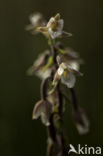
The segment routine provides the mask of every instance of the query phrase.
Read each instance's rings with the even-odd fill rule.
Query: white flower
[[[44,19],[42,14],[40,13],[35,13],[31,15],[30,15],[29,19],[30,19],[31,24],[27,26],[26,25],[26,30],[32,30],[34,34],[35,33],[38,33],[34,30],[38,27],[47,25],[46,24],[46,21]]]
[[[59,65],[60,63],[64,62],[74,69],[74,70],[79,71],[80,69],[80,64],[84,62],[83,61],[82,58],[81,60],[77,52],[75,52],[72,50],[68,48],[66,49],[60,49],[58,46],[57,49],[60,53],[57,57],[58,58],[56,58]]]
[[[34,75],[34,74],[38,76],[39,78],[44,79],[50,76],[51,72],[51,69],[49,67],[46,69],[44,69],[44,68],[47,63],[49,58],[49,53],[50,53],[47,49],[45,52],[39,55],[37,59],[33,64],[27,71],[27,73],[29,76]]]
[[[60,19],[60,14],[58,14],[54,17],[51,17],[49,21],[45,27],[40,27],[36,30],[41,32],[45,35],[48,36],[48,35],[53,39],[64,36],[71,36],[71,34],[63,31],[64,21],[63,19]]]
[[[71,66],[63,62],[63,63],[60,64],[58,69],[57,70],[57,71],[54,77],[53,84],[56,84],[61,78],[61,82],[67,86],[69,88],[73,88],[75,84],[76,80],[75,75],[80,73],[77,72],[79,71],[77,71]]]
[[[80,70],[80,64],[84,61],[81,59],[80,58],[77,52],[74,51],[70,48],[66,48],[66,53],[64,57],[68,57],[67,58],[66,62],[75,70],[78,71]]]
[[[62,35],[62,31],[63,29],[64,23],[63,19],[60,19],[60,15],[58,14],[57,13],[56,17],[54,17],[50,18],[50,19],[47,25],[48,30],[49,34],[50,35],[52,39],[54,39]],[[56,18],[58,15],[58,19]]]

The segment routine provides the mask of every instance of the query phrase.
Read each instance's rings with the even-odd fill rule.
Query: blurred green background
[[[102,68],[103,66],[103,32],[103,7],[102,0],[35,0],[0,0],[0,63],[0,86],[1,90],[0,97],[0,156],[31,156],[35,155],[41,156],[45,156],[46,138],[46,128],[41,124],[40,120],[34,121],[31,120],[32,112],[33,107],[36,101],[38,101],[40,97],[39,88],[40,84],[40,80],[36,77],[30,77],[26,76],[26,71],[36,58],[39,53],[48,48],[47,43],[43,36],[39,35],[38,36],[34,36],[24,30],[24,28],[29,22],[28,16],[32,13],[39,11],[43,13],[47,19],[52,16],[59,12],[65,21],[65,30],[69,32],[73,33],[73,37],[63,40],[64,45],[69,46],[73,48],[80,53],[81,57],[85,59],[85,63],[80,70],[84,73],[84,77],[78,78],[76,85],[76,89],[79,100],[80,105],[85,109],[89,118],[91,122],[91,129],[89,134],[85,136],[79,136],[71,120],[71,107],[67,104],[65,116],[64,118],[65,122],[66,132],[69,138],[69,142],[76,146],[80,142],[82,145],[87,144],[91,146],[101,146],[103,143],[103,94],[102,86],[103,74]]]

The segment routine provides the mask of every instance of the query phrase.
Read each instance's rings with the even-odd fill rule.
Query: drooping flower
[[[67,86],[69,88],[73,88],[75,84],[76,80],[75,75],[79,75],[78,74],[80,75],[80,73],[74,69],[73,70],[72,66],[69,65],[63,62],[63,63],[60,64],[58,69],[57,70],[57,71],[54,77],[53,84],[59,83],[58,82],[60,79],[61,81],[61,82]]]
[[[28,68],[27,74],[31,76],[31,75],[35,75],[34,74],[38,76],[39,78],[44,79],[50,76],[51,72],[51,67],[50,69],[52,62],[52,57],[51,59],[49,50],[46,50],[45,52],[39,55],[37,59],[29,69]]]
[[[52,105],[49,101],[45,100],[40,100],[40,101],[36,103],[33,110],[32,119],[36,119],[40,117],[41,115],[41,119],[44,125],[49,126],[50,125],[49,118],[52,111]]]
[[[79,54],[70,48],[66,48],[65,51],[65,53],[62,58],[63,58],[63,61],[64,59],[67,64],[68,62],[68,65],[72,66],[73,69],[79,71],[80,69],[80,64],[84,63],[82,62],[84,61],[80,58]]]
[[[84,134],[85,134],[89,132],[89,120],[88,120],[86,115],[84,111],[80,108],[78,110],[74,110],[73,113],[73,119],[77,129],[80,135],[81,133],[81,135]]]
[[[60,42],[56,42],[58,43],[55,45],[55,47],[59,54],[58,53],[57,60],[58,64],[62,63],[63,62],[64,62],[69,65],[75,70],[79,71],[80,69],[80,64],[84,63],[82,62],[84,61],[80,58],[79,54],[72,49],[70,48],[64,48],[62,44]]]
[[[40,27],[36,30],[39,31],[46,35],[46,36],[50,36],[51,39],[53,39],[64,36],[71,36],[71,33],[66,33],[68,32],[63,31],[64,21],[63,19],[60,19],[60,14],[58,14],[54,17],[51,17],[49,21],[45,27]]]
[[[42,14],[40,13],[35,13],[31,15],[30,14],[29,20],[30,18],[30,23],[32,23],[26,26],[26,30],[30,30],[33,32],[31,33],[35,33],[34,34],[38,32],[36,31],[35,31],[37,27],[44,26],[46,25],[46,22]]]

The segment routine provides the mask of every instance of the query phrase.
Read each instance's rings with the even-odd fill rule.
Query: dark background
[[[102,66],[103,68],[103,53],[102,49],[103,43],[103,22],[102,24],[103,16],[103,9],[102,0],[33,0],[1,0],[0,3],[0,61],[0,87],[1,91],[0,96],[0,156],[31,156],[35,155],[41,156],[45,156],[46,138],[46,131],[45,127],[41,124],[40,120],[34,121],[31,120],[33,105],[34,107],[35,102],[39,100],[39,92],[40,80],[36,77],[27,77],[26,72],[27,68],[31,65],[37,56],[37,55],[48,47],[45,39],[40,35],[36,36],[32,36],[30,33],[25,31],[24,28],[29,22],[28,17],[31,13],[38,11],[42,12],[48,20],[52,16],[59,12],[65,21],[65,30],[74,34],[71,39],[64,39],[63,41],[66,46],[70,46],[80,53],[81,57],[85,59],[85,63],[80,70],[84,73],[84,77],[78,78],[76,85],[76,89],[79,100],[80,105],[85,109],[89,118],[91,122],[91,129],[89,134],[85,136],[79,136],[71,120],[71,109],[68,103],[66,109],[65,117],[64,117],[67,134],[69,138],[69,142],[76,146],[80,142],[82,145],[87,144],[91,146],[101,146],[103,143],[103,93],[102,85],[103,75]]]

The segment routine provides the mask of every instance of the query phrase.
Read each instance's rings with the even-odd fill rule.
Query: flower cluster
[[[31,23],[28,27],[27,25],[27,30],[32,30],[33,33],[41,33],[47,38],[50,48],[51,49],[46,50],[41,54],[39,55],[37,59],[33,64],[27,71],[28,75],[37,75],[42,81],[40,90],[41,96],[41,100],[35,104],[32,117],[34,119],[38,119],[36,118],[41,117],[42,123],[48,127],[49,133],[49,142],[50,144],[47,151],[48,155],[48,156],[51,154],[51,150],[53,149],[52,153],[53,155],[53,151],[57,151],[57,155],[59,156],[59,153],[61,153],[61,156],[65,155],[65,146],[63,140],[64,140],[63,131],[63,123],[62,118],[64,111],[64,99],[68,103],[72,103],[72,105],[73,110],[72,117],[73,115],[73,120],[80,134],[84,134],[88,132],[89,128],[89,123],[87,118],[83,110],[79,107],[74,89],[74,88],[76,81],[76,77],[78,76],[82,76],[82,73],[78,70],[80,70],[80,65],[81,65],[83,61],[82,60],[79,56],[77,52],[68,47],[65,48],[62,44],[62,43],[57,41],[58,38],[67,36],[68,37],[72,36],[72,34],[68,33],[63,30],[64,24],[64,20],[60,18],[60,13],[55,16],[50,18],[50,19],[47,23],[43,16],[39,13],[37,14],[33,14],[30,18]],[[72,102],[70,102],[70,98],[67,94],[66,96],[67,89],[70,90],[71,95],[72,99]],[[56,150],[54,146],[55,144],[58,146]]]

